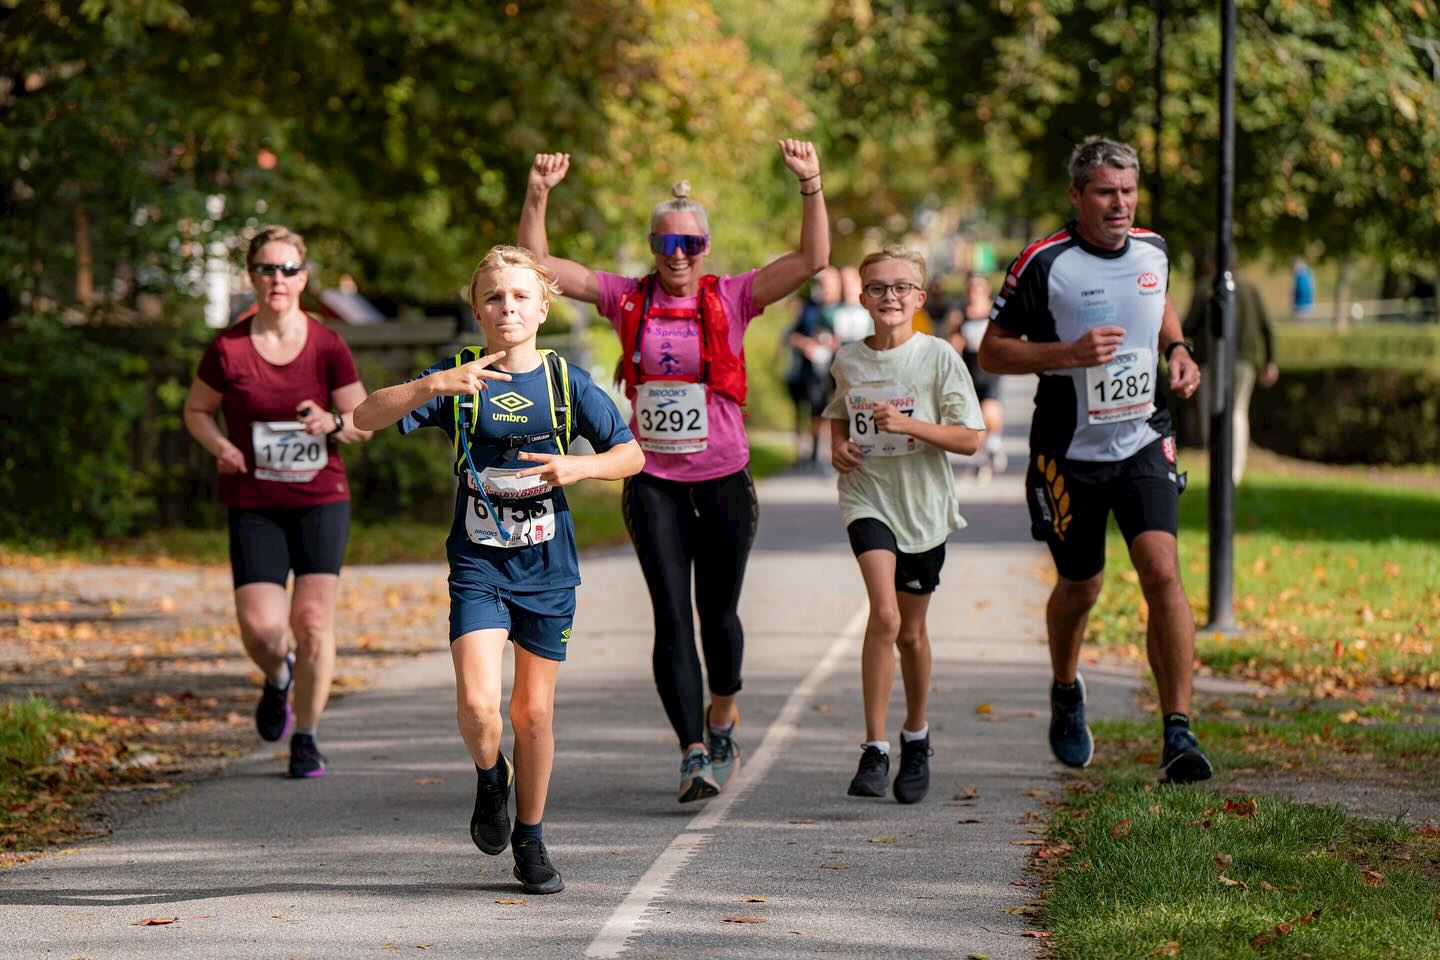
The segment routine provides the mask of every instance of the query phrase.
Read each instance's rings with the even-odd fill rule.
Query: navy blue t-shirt
[[[467,514],[480,502],[468,494],[463,483],[457,490],[454,520],[447,544],[452,580],[499,585],[518,593],[577,586],[580,582],[573,523],[563,489],[554,487],[549,493],[555,516],[555,537],[530,546],[512,548],[472,543],[466,528]],[[540,465],[518,459],[519,452],[559,453],[557,441],[551,438],[514,448],[496,440],[504,437],[543,433],[551,428],[550,403],[544,362],[530,372],[513,373],[510,381],[490,381],[473,401],[480,404],[479,421],[469,433],[471,458],[476,471],[483,473],[487,468],[524,469]],[[584,370],[569,365],[573,436],[586,438],[598,453],[634,438],[611,399]],[[427,426],[442,428],[455,446],[455,404],[463,398],[435,397],[400,420],[397,426],[402,435]],[[419,378],[454,366],[453,356],[428,367]]]

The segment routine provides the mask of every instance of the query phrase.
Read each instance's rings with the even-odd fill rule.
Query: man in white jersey
[[[1181,783],[1209,779],[1212,766],[1189,727],[1195,625],[1180,577],[1176,539],[1180,487],[1172,422],[1158,380],[1160,358],[1167,360],[1170,390],[1183,399],[1195,393],[1201,377],[1167,294],[1169,267],[1166,245],[1160,235],[1133,226],[1139,162],[1132,146],[1098,138],[1076,148],[1071,157],[1069,194],[1076,216],[1064,229],[1027,247],[1011,265],[980,349],[979,365],[996,374],[1039,374],[1026,485],[1033,535],[1048,544],[1059,576],[1045,611],[1053,671],[1049,740],[1056,757],[1069,766],[1086,767],[1093,756],[1093,740],[1085,719],[1085,688],[1077,667],[1086,624],[1103,582],[1106,523],[1113,510],[1148,603],[1147,650],[1165,716],[1160,781]]]

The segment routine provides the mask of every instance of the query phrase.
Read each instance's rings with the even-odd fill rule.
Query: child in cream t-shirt
[[[839,349],[832,367],[837,389],[823,416],[831,420],[832,462],[838,473],[839,503],[871,604],[862,653],[862,681],[866,732],[859,767],[848,789],[853,796],[884,797],[889,779],[889,745],[885,730],[897,645],[907,694],[899,770],[892,788],[898,802],[917,803],[928,792],[930,746],[926,714],[931,658],[925,620],[931,594],[937,589],[948,534],[964,527],[947,452],[971,454],[981,447],[983,422],[973,385],[960,355],[945,340],[915,331],[912,318],[925,300],[925,263],[920,253],[889,245],[861,261],[862,301],[874,321],[873,335]]]

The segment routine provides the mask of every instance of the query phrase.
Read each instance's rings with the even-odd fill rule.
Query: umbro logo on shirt
[[[521,410],[526,409],[534,405],[532,401],[513,391],[490,397],[490,401],[508,413],[515,413]]]

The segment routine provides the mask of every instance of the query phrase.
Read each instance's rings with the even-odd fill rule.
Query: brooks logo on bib
[[[916,399],[914,392],[909,388],[893,382],[861,383],[851,388],[846,398],[851,438],[865,456],[900,456],[914,453],[918,448],[916,440],[907,435],[878,431],[873,416],[874,407],[888,404],[904,415],[913,415]]]
[[[1086,368],[1087,407],[1089,424],[1113,423],[1149,417],[1155,410],[1154,402],[1156,370],[1152,352],[1144,348],[1131,348],[1118,353],[1107,363]]]
[[[635,408],[640,445],[645,451],[680,454],[695,453],[705,450],[708,444],[708,421],[705,384],[671,381],[653,381],[640,384],[636,389]]]
[[[254,475],[257,479],[293,483],[305,483],[313,479],[328,463],[328,448],[325,436],[306,434],[298,421],[273,421],[269,422],[255,422],[252,426],[252,443],[255,461]]]

